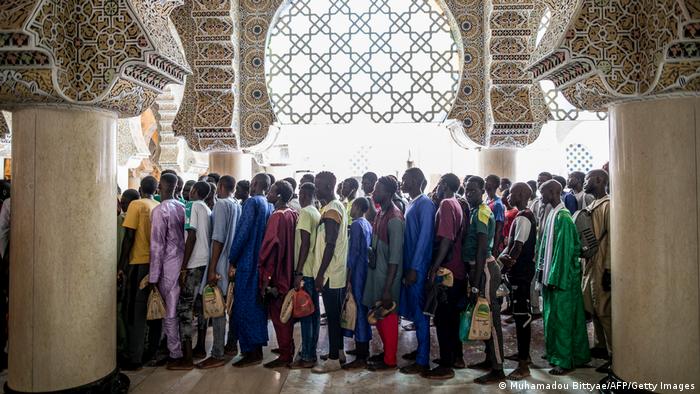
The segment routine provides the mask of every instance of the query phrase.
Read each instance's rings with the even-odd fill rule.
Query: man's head
[[[357,219],[365,215],[365,214],[369,209],[369,205],[370,203],[368,199],[364,197],[359,197],[354,200],[351,207],[350,215],[353,220]]]
[[[301,178],[299,184],[310,183],[314,183],[315,176],[311,173],[306,173],[308,174],[304,174]]]
[[[345,198],[349,198],[355,195],[359,188],[359,182],[354,178],[351,177],[346,179],[342,183],[342,187],[340,193],[341,197]]]
[[[511,190],[507,189],[503,191],[501,198],[506,210],[511,210],[512,208],[512,207],[508,201],[508,197],[510,193],[510,191]]]
[[[175,189],[175,196],[179,198],[180,197],[182,197],[182,194],[184,186],[184,179],[179,176],[177,176],[177,181]]]
[[[306,183],[302,183],[299,189],[299,202],[302,208],[312,204],[315,196],[316,189],[314,184],[308,182]]]
[[[596,169],[589,172],[585,175],[584,186],[583,186],[586,193],[589,193],[595,195],[601,195],[606,193],[606,189],[609,182],[609,178],[608,173],[604,170],[600,169]]]
[[[155,177],[151,176],[147,176],[142,179],[140,183],[140,187],[139,191],[140,191],[142,197],[153,196],[158,188],[158,181]]]
[[[208,181],[208,182],[212,182],[216,184],[218,184],[219,181],[221,176],[220,175],[220,174],[212,172],[207,175]]]
[[[270,173],[266,173],[270,180],[270,185],[274,184],[276,181],[276,179],[274,175]]]
[[[9,181],[5,180],[0,180],[0,200],[3,201],[11,196],[11,184]]]
[[[253,178],[251,182],[251,195],[265,195],[269,189],[271,184],[269,174],[261,173],[257,173]]]
[[[160,193],[162,199],[167,196],[173,197],[178,181],[177,176],[171,173],[166,173],[161,175],[159,186]]]
[[[582,190],[585,178],[585,174],[579,171],[575,171],[570,173],[567,181],[567,186],[572,190],[578,191]]]
[[[396,181],[392,178],[387,176],[383,176],[378,179],[373,193],[373,198],[376,203],[381,205],[385,204],[390,203],[393,197],[398,189],[398,185]]]
[[[210,192],[205,199],[204,199],[208,206],[213,207],[214,203],[216,200],[216,193],[218,186],[212,182],[206,182],[209,184],[210,188]]]
[[[553,179],[560,183],[563,191],[566,186],[567,182],[565,178],[562,176],[557,175],[553,175]]]
[[[209,194],[210,194],[211,190],[210,184],[204,181],[200,181],[195,183],[191,188],[189,193],[190,201],[197,201],[206,199]]]
[[[441,177],[437,187],[437,198],[441,201],[449,195],[453,195],[460,187],[460,180],[456,175],[452,173],[448,173]]]
[[[483,200],[483,195],[485,190],[485,186],[486,182],[480,177],[476,176],[472,176],[467,182],[465,188],[465,196],[469,204],[472,209],[479,205]]]
[[[230,197],[233,193],[235,188],[236,182],[234,177],[228,175],[220,177],[219,181],[217,185],[217,196],[220,198],[226,198]]]
[[[516,182],[518,183],[513,184],[509,190],[510,191],[506,199],[511,206],[519,209],[524,209],[528,202],[532,192],[530,185],[520,182]]]
[[[290,183],[284,180],[276,181],[271,187],[267,195],[267,201],[273,204],[284,203],[288,203],[291,199],[293,195],[293,191],[292,187]]]
[[[484,186],[486,193],[490,196],[494,196],[497,190],[500,185],[501,179],[496,175],[491,174],[493,175],[488,175],[485,180],[485,186]]]
[[[542,172],[538,175],[537,182],[537,188],[539,189],[543,183],[544,183],[552,179],[552,174],[548,172]]]
[[[288,178],[284,178],[283,180],[289,183],[292,188],[294,194],[296,192],[297,184],[296,180],[292,177],[286,177]]]
[[[248,198],[250,193],[250,182],[247,180],[242,180],[237,182],[234,194],[234,197],[239,200],[244,200]]]
[[[427,185],[427,181],[422,170],[416,167],[414,167],[406,170],[403,176],[402,175],[401,189],[404,193],[408,193],[410,195],[414,195],[422,193]]]
[[[185,200],[188,201],[191,199],[189,195],[192,188],[196,181],[192,180],[188,180],[183,186],[182,195]]]
[[[508,178],[501,178],[500,181],[500,185],[499,187],[502,192],[504,192],[507,190],[509,190],[512,185],[512,183],[510,179]]]
[[[542,196],[542,202],[545,204],[549,204],[555,207],[561,202],[561,194],[562,188],[561,183],[552,179],[545,182],[540,186],[540,192]]]
[[[139,192],[133,189],[128,189],[122,193],[120,203],[122,212],[127,212],[129,204],[133,201],[139,199],[140,197]]]
[[[335,175],[331,172],[326,171],[322,171],[315,176],[315,181],[316,195],[318,199],[327,203],[328,202],[334,199],[334,191],[336,184],[336,179]]]
[[[362,177],[362,189],[366,196],[367,195],[371,195],[374,191],[375,185],[377,181],[378,177],[377,176],[374,172],[366,172]]]
[[[529,180],[528,182],[527,180],[527,184],[531,189],[531,197],[536,196],[537,191],[538,189],[537,182],[534,180]]]

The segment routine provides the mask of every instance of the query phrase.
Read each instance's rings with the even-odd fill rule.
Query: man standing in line
[[[292,186],[286,180],[281,180],[272,185],[266,199],[274,205],[275,209],[268,221],[260,252],[259,275],[261,297],[265,298],[268,287],[277,289],[277,294],[267,307],[273,324],[280,352],[278,358],[265,364],[264,367],[271,368],[288,367],[292,363],[294,355],[293,323],[291,319],[284,324],[281,320],[282,307],[286,295],[293,287],[295,229],[297,223],[298,215],[296,211],[288,206],[293,194]]]
[[[389,310],[398,305],[400,295],[403,258],[404,224],[403,214],[394,204],[392,200],[398,189],[398,183],[390,177],[380,177],[377,182],[373,196],[376,203],[380,204],[381,209],[374,221],[372,228],[372,252],[374,256],[374,266],[369,267],[364,291],[363,304],[369,308],[374,307],[379,301],[385,310]],[[387,370],[397,368],[396,357],[398,342],[398,314],[395,310],[377,322],[376,326],[384,348],[383,357],[375,361],[371,357],[369,369],[373,371]]]
[[[327,316],[327,324],[329,343],[329,355],[327,360],[313,368],[311,372],[320,373],[327,373],[340,369],[345,362],[345,355],[343,349],[343,336],[340,324],[340,318],[346,283],[346,267],[348,243],[347,227],[348,223],[346,210],[342,203],[337,200],[334,192],[336,184],[336,178],[333,173],[324,171],[316,175],[315,182],[317,197],[321,202],[321,221],[317,231],[317,236],[315,248],[315,288],[322,293],[323,300]]]
[[[581,269],[579,257],[580,244],[576,227],[569,212],[561,200],[561,186],[556,180],[550,180],[541,185],[542,202],[553,207],[542,227],[544,228],[542,237],[538,244],[538,269],[541,283],[543,287],[543,312],[546,358],[555,367],[548,372],[553,375],[563,375],[588,362],[590,357],[581,286]]]
[[[537,223],[537,235],[538,243],[542,236],[544,228],[544,221],[553,207],[543,202],[541,196],[537,197],[530,203],[529,208],[535,216]],[[541,292],[535,284],[535,278],[533,278],[533,282],[531,284],[531,303],[534,315],[540,316],[542,306],[540,302],[540,298]],[[540,190],[541,186],[546,182],[552,179],[552,175],[548,172],[541,172],[538,176],[536,183],[536,190]],[[536,193],[532,194],[536,196]]]
[[[298,213],[301,211],[301,206],[300,204],[298,195],[296,193],[297,184],[296,180],[292,177],[288,177],[283,179],[285,181],[289,183],[292,188],[292,197],[288,204],[289,207],[294,210]]]
[[[570,174],[568,179],[567,184],[570,190],[569,194],[571,194],[576,201],[577,205],[577,211],[584,209],[592,203],[594,199],[594,196],[584,191],[585,174],[579,171],[575,171]]]
[[[378,210],[379,206],[373,201],[372,196],[378,177],[374,172],[366,172],[362,177],[361,185],[363,192],[367,198],[369,198],[371,203],[368,211],[365,216],[367,220],[371,223],[373,222]]]
[[[453,378],[455,374],[453,368],[464,368],[464,363],[462,349],[462,343],[459,337],[459,315],[466,303],[466,296],[467,282],[465,265],[462,260],[462,237],[464,229],[463,209],[455,197],[455,193],[460,187],[460,180],[456,175],[449,173],[442,176],[438,184],[435,198],[439,206],[436,216],[435,229],[435,251],[428,275],[428,283],[434,285],[437,272],[440,267],[445,267],[452,272],[454,280],[453,286],[446,289],[446,301],[438,303],[434,319],[440,354],[438,366],[421,374],[424,378],[441,380]]]
[[[594,357],[612,359],[612,332],[611,309],[611,267],[610,244],[610,198],[606,191],[608,186],[608,174],[603,170],[592,170],[586,175],[584,185],[585,193],[589,193],[596,199],[587,207],[592,213],[593,231],[600,244],[596,253],[590,260],[585,261],[583,276],[583,288],[584,304],[586,311],[592,315],[595,334],[595,342],[590,354]],[[606,373],[610,366],[609,361],[597,370]]]
[[[474,383],[485,384],[501,381],[505,378],[503,370],[503,345],[499,303],[496,296],[497,289],[501,282],[501,269],[492,254],[496,226],[494,216],[489,207],[482,200],[484,192],[485,183],[482,178],[475,176],[468,180],[465,188],[467,201],[472,208],[469,229],[462,248],[462,260],[468,264],[469,270],[470,294],[473,304],[478,296],[485,297],[489,304],[491,312],[491,336],[485,343],[486,359],[482,362],[470,365],[468,368],[490,370],[487,374],[474,379]]]
[[[342,183],[340,194],[341,199],[345,200],[346,210],[349,216],[351,211],[353,202],[355,200],[357,192],[359,188],[359,184],[357,179],[351,177],[346,179]]]
[[[183,358],[178,362],[169,366],[169,370],[190,370],[194,368],[193,359],[192,337],[194,304],[196,296],[199,291],[210,256],[210,233],[211,211],[202,200],[210,193],[210,185],[205,182],[196,182],[187,193],[191,205],[190,216],[185,218],[185,230],[187,234],[184,251],[184,257],[182,262],[181,289],[177,309],[183,354]]]
[[[516,183],[511,187],[508,200],[510,205],[517,209],[517,215],[514,219],[508,239],[508,244],[499,258],[504,266],[504,270],[512,288],[511,298],[513,306],[513,314],[516,326],[517,352],[515,358],[518,363],[518,367],[506,377],[510,380],[522,380],[530,375],[529,364],[531,363],[530,354],[531,328],[532,315],[530,309],[530,288],[535,270],[536,222],[533,213],[526,207],[532,190],[526,183]]]
[[[119,271],[125,279],[124,321],[127,327],[127,344],[126,359],[120,367],[125,370],[137,370],[141,369],[144,359],[148,359],[155,354],[160,338],[160,330],[157,323],[149,324],[149,350],[144,358],[144,340],[147,323],[147,299],[149,295],[148,287],[140,290],[139,286],[142,280],[149,275],[151,224],[151,212],[159,203],[153,199],[159,183],[153,176],[146,176],[141,181],[139,190],[141,198],[130,203],[123,224],[125,231],[120,256]]]
[[[372,225],[363,217],[369,208],[369,199],[362,197],[354,199],[350,214],[352,221],[349,238],[349,250],[347,262],[347,282],[346,291],[350,292],[356,301],[356,316],[355,329],[351,334],[355,340],[355,360],[342,365],[342,369],[351,369],[366,368],[370,350],[369,345],[372,335],[372,330],[367,318],[368,309],[362,302],[367,277],[368,265],[368,251],[371,246],[372,238]]]
[[[117,254],[117,269],[118,273],[117,278],[118,287],[117,298],[117,353],[121,365],[126,356],[128,356],[127,352],[128,346],[128,338],[125,320],[124,319],[124,298],[125,279],[119,266],[121,249],[122,244],[126,230],[123,225],[128,208],[132,202],[140,198],[138,191],[132,189],[128,189],[121,195],[120,204],[121,213],[117,216],[117,235],[118,241],[117,245],[118,249]],[[10,201],[8,197],[3,204],[4,208],[0,209],[0,231],[6,219],[9,226],[9,216],[5,219],[4,214],[9,215],[10,209]],[[7,258],[3,256],[3,261]]]
[[[502,249],[503,233],[503,228],[505,221],[505,207],[500,197],[498,197],[496,193],[500,183],[500,178],[495,175],[490,175],[486,177],[485,184],[485,189],[487,196],[486,204],[490,209],[494,216],[495,222],[495,234],[493,242],[492,256],[497,257]]]
[[[163,174],[159,186],[161,198],[161,203],[153,209],[151,219],[150,265],[149,282],[152,286],[157,286],[165,304],[166,312],[162,322],[163,331],[167,339],[167,345],[171,363],[179,360],[183,356],[181,347],[177,315],[177,308],[180,292],[179,276],[184,256],[184,226],[185,218],[184,205],[176,199],[174,193],[178,181],[177,176],[170,174]]]
[[[567,184],[567,180],[562,176],[557,175],[553,175],[553,179],[560,183],[562,192],[561,193],[561,199],[564,203],[565,206],[569,211],[572,215],[578,210],[577,202],[573,194],[565,191]]]
[[[238,200],[241,205],[249,198],[250,190],[250,182],[247,180],[241,180],[237,182],[234,194],[234,198]]]
[[[424,174],[419,168],[409,168],[402,177],[402,191],[408,194],[411,198],[406,211],[405,219],[404,256],[403,269],[404,273],[403,284],[401,288],[400,315],[412,321],[415,325],[418,348],[415,352],[404,357],[410,357],[416,361],[412,364],[401,368],[400,372],[407,374],[418,374],[429,370],[430,354],[430,318],[423,313],[425,301],[425,283],[430,267],[433,250],[435,217],[437,210],[435,204],[423,192],[427,184]]]
[[[315,288],[314,265],[314,250],[317,228],[321,219],[321,215],[313,203],[315,195],[315,187],[313,183],[302,183],[299,192],[299,200],[302,207],[296,226],[295,243],[296,268],[294,276],[294,287],[297,291],[302,287],[310,296],[314,305],[314,314],[300,319],[302,345],[299,359],[295,360],[291,365],[291,369],[301,369],[312,368],[316,363],[317,358],[316,353],[320,324],[319,294]]]
[[[267,325],[267,315],[259,299],[259,276],[258,267],[260,250],[268,219],[272,213],[270,204],[265,197],[270,187],[270,179],[267,174],[259,173],[253,179],[251,185],[251,196],[244,205],[241,217],[237,224],[233,240],[228,258],[231,264],[229,276],[233,276],[235,269],[235,300],[233,308],[233,316],[235,327],[239,336],[242,358],[232,364],[236,367],[245,367],[261,363],[263,358],[262,347],[267,345],[268,338]]]

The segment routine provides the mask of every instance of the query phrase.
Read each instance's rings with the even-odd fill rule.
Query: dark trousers
[[[195,301],[204,273],[206,266],[186,270],[183,287],[182,285],[177,306],[177,311],[181,341],[184,342],[188,340],[192,341],[193,333],[194,307]]]
[[[329,359],[335,360],[339,358],[339,350],[343,350],[343,336],[341,326],[341,311],[344,298],[345,288],[330,289],[327,282],[322,291],[322,296],[327,317],[327,329],[329,341]]]
[[[529,360],[530,356],[531,328],[530,324],[532,318],[530,308],[531,278],[508,277],[512,288],[511,298],[512,302],[513,315],[516,326],[516,334],[518,354],[519,361],[525,361]]]
[[[467,284],[466,280],[459,280],[455,279],[452,287],[446,289],[447,297],[446,302],[440,302],[437,307],[435,314],[434,320],[440,353],[440,366],[447,367],[452,367],[457,359],[463,358],[462,347],[462,343],[459,337],[460,313],[464,308]]]
[[[127,351],[127,358],[131,363],[140,364],[145,360],[149,360],[156,356],[160,340],[161,332],[161,320],[147,321],[147,302],[149,294],[149,286],[143,289],[139,289],[139,285],[142,279],[149,274],[149,264],[128,265],[126,276],[126,308],[124,308],[124,321],[126,322],[128,342]],[[146,340],[146,329],[148,326],[148,337]]]

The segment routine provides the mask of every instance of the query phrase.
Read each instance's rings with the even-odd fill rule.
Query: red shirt
[[[451,270],[455,279],[463,280],[466,279],[466,269],[461,257],[462,241],[462,234],[464,225],[463,212],[461,207],[456,198],[443,199],[437,212],[435,225],[436,231],[436,246],[439,245],[440,238],[446,238],[454,241],[452,249],[445,260],[441,265]]]

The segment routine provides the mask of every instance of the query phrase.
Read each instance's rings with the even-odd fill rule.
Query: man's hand
[[[404,280],[406,286],[410,286],[416,283],[417,279],[417,274],[416,270],[412,269],[410,269],[405,273]]]
[[[184,288],[186,276],[186,269],[185,271],[184,269],[180,271],[179,280],[180,286]]]
[[[381,299],[384,308],[388,310],[389,309],[392,307],[393,301],[391,295],[388,291],[384,291],[382,297],[382,301]]]
[[[298,291],[300,290],[303,279],[303,275],[299,274],[298,274],[294,276],[293,286],[296,291]]]
[[[611,291],[611,271],[609,270],[605,270],[602,276],[602,287],[604,291],[609,292]]]
[[[437,274],[438,269],[439,271],[439,267],[435,267],[431,268],[428,274],[428,282],[434,285]]]
[[[501,262],[503,262],[505,270],[508,270],[512,268],[515,263],[515,261],[510,255],[506,254],[501,254],[499,258]]]
[[[229,280],[233,280],[235,277],[236,270],[234,265],[230,264],[229,266],[228,273]]]
[[[124,281],[124,272],[122,270],[118,270],[117,275],[117,283],[122,283],[120,282]]]
[[[219,279],[219,275],[215,272],[210,272],[212,271],[208,272],[207,283],[212,286],[218,285],[217,284]]]
[[[324,276],[320,274],[319,273],[315,279],[315,287],[318,292],[320,292],[322,289],[324,285]]]

